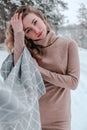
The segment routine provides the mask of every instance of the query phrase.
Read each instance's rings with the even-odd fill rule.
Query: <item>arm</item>
[[[14,38],[15,39],[14,42],[14,66],[16,64],[20,56],[23,51],[24,47],[24,32],[22,31],[15,33]]]
[[[14,33],[14,66],[18,60],[20,56],[23,51],[24,47],[24,34],[22,20],[22,15],[21,13],[18,17],[18,14],[13,14],[15,15],[11,18],[11,22],[10,22],[12,26]]]
[[[77,47],[75,43],[76,42],[72,42],[69,44],[68,55],[68,61],[67,65],[68,63],[67,72],[65,75],[53,72],[50,71],[40,67],[39,65],[39,69],[41,73],[44,80],[53,84],[60,87],[64,88],[75,89],[77,87],[79,78],[80,70],[79,59]]]

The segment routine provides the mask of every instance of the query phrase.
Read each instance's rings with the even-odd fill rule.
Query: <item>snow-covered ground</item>
[[[80,81],[77,89],[71,93],[72,95],[72,130],[87,130],[87,81],[86,83],[87,77],[87,50],[83,49],[81,49],[79,50],[80,62],[80,72],[81,70],[80,75]]]
[[[86,69],[87,65],[87,50],[83,49],[79,49],[80,63],[80,68],[81,72],[80,73],[80,81],[77,89],[72,91],[71,92],[71,104],[72,106],[71,105],[72,113],[72,130],[87,130],[87,81],[86,83],[87,77],[87,67]],[[7,56],[7,52],[3,50],[0,50],[0,68],[3,61],[6,57]],[[0,78],[1,80],[1,75]]]

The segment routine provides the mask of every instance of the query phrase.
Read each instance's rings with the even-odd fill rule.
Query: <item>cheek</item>
[[[42,28],[43,26],[44,30],[46,30],[46,26],[43,22]]]
[[[31,39],[35,38],[35,36],[34,32],[30,32],[32,33],[26,34],[26,38],[27,37]]]
[[[45,28],[45,26],[46,26],[42,20],[41,19],[38,23],[38,26],[41,28]]]

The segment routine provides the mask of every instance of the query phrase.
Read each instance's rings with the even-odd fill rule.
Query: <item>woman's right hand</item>
[[[15,13],[11,19],[10,23],[12,26],[14,33],[14,66],[16,64],[20,56],[23,51],[25,45],[24,42],[24,34],[23,27],[22,18],[22,14],[19,15],[17,12],[16,15]]]
[[[23,31],[22,16],[22,12],[20,15],[17,13],[15,13],[11,19],[10,23],[11,23],[14,33],[20,32]]]

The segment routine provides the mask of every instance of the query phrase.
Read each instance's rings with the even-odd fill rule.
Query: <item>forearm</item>
[[[24,42],[24,32],[23,31],[15,33],[14,38],[14,66],[16,64],[20,56],[23,51],[25,45]]]
[[[51,83],[52,84],[59,87],[64,88],[73,89],[73,90],[77,87],[79,79],[79,72],[78,70],[77,74],[73,75],[75,74],[70,75],[68,74],[65,75],[53,72],[50,71],[43,68],[39,67],[39,69],[44,80]]]
[[[23,50],[24,46],[24,34],[23,27],[22,18],[22,14],[18,15],[18,13],[16,13],[12,16],[14,17],[11,17],[11,19],[10,23],[12,26],[14,33],[14,65],[15,65],[19,58]]]
[[[69,45],[67,52],[67,66],[65,74],[62,74],[57,72],[53,72],[49,70],[39,67],[39,69],[41,73],[44,80],[51,83],[51,84],[55,84],[53,85],[64,88],[75,89],[77,87],[80,75],[80,66],[79,59],[78,50],[77,46],[75,42],[71,42]]]

